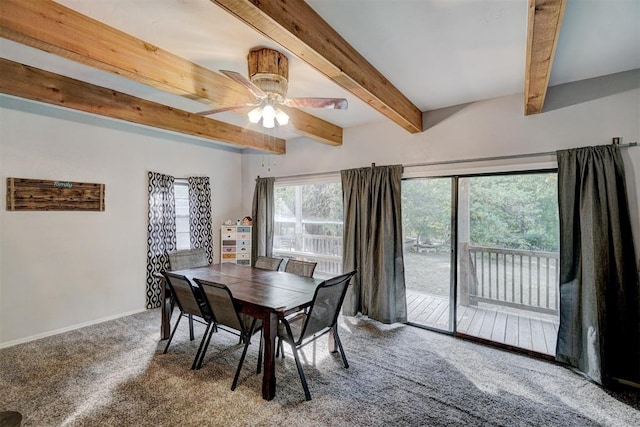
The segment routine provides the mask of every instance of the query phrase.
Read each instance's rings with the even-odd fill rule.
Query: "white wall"
[[[640,90],[636,87],[592,99],[586,96],[571,96],[570,87],[563,93],[564,107],[533,116],[523,116],[523,94],[513,95],[427,113],[425,119],[428,129],[422,133],[411,134],[387,120],[346,130],[342,147],[331,147],[303,138],[287,143],[287,155],[266,157],[277,160],[270,173],[262,165],[263,156],[259,154],[243,155],[243,210],[250,210],[255,176],[281,176],[332,171],[348,168],[369,166],[373,162],[379,165],[394,164],[408,164],[553,151],[561,149],[610,143],[613,136],[623,137],[622,143],[640,141]],[[537,166],[556,167],[554,155],[535,159],[456,165],[422,168],[426,174],[444,174],[529,168],[533,169]],[[640,257],[640,184],[640,147],[623,150],[637,253]],[[419,168],[405,168],[405,174],[416,174]],[[570,100],[580,98],[580,102],[570,105]],[[582,86],[578,95],[583,95],[586,89]],[[561,104],[560,100],[554,99],[555,104]]]
[[[54,332],[145,309],[147,230],[147,172],[151,170],[179,177],[194,176],[209,176],[212,184],[214,239],[220,239],[217,227],[224,219],[239,217],[241,200],[241,153],[237,150],[195,139],[5,96],[0,96],[0,192],[4,199],[7,177],[31,178],[106,184],[106,210],[102,212],[10,212],[0,208],[0,347]]]
[[[106,183],[106,212],[10,212],[0,208],[0,347],[82,325],[144,309],[145,301],[147,194],[147,171],[152,170],[177,176],[204,175],[211,177],[214,228],[228,218],[237,218],[250,211],[255,177],[316,173],[377,164],[404,164],[549,151],[565,148],[609,143],[613,136],[621,136],[624,142],[640,141],[640,89],[636,88],[580,101],[536,116],[522,116],[522,95],[515,95],[429,113],[426,117],[429,128],[425,132],[412,135],[382,117],[379,122],[345,130],[344,146],[331,147],[303,138],[288,142],[286,156],[272,156],[238,151],[195,139],[0,95],[0,194],[6,194],[6,177],[13,177]],[[640,148],[623,150],[637,251],[640,257]],[[553,155],[538,159],[423,168],[426,174],[440,174],[553,166]],[[405,174],[419,174],[418,168],[405,168]],[[271,164],[271,172],[261,165],[265,160]]]

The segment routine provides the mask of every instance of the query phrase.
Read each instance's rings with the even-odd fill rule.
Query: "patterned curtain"
[[[212,214],[211,193],[209,177],[188,177],[189,197],[190,223],[190,243],[192,249],[201,248],[206,250],[209,264],[213,262]]]
[[[148,223],[147,286],[146,285],[147,302],[146,306],[149,310],[160,306],[160,280],[154,275],[170,268],[167,252],[176,249],[175,201],[174,194],[174,177],[152,172],[148,172],[148,179],[149,206]]]

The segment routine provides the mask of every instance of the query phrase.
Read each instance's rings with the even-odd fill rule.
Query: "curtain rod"
[[[411,167],[430,166],[463,163],[469,163],[483,161],[487,161],[502,160],[522,158],[537,157],[556,155],[558,151],[551,151],[549,152],[543,152],[523,154],[514,155],[498,156],[477,158],[458,160],[441,161],[424,163],[418,163],[403,165],[405,167]],[[639,146],[637,142],[634,142],[626,144],[611,144],[616,145],[620,148],[626,148]]]
[[[404,164],[403,168],[412,167],[437,166],[442,165],[488,161],[503,160],[524,158],[548,156],[557,154],[557,151],[551,151],[547,152],[543,152],[511,155],[474,158],[468,159],[450,160],[420,163]],[[316,173],[301,174],[276,177],[276,179],[285,179],[333,175],[340,173],[339,169],[338,171],[332,171]],[[638,142],[630,142],[632,143],[622,144],[615,143],[611,145],[616,145],[620,148],[638,147]],[[374,162],[371,166],[375,166]]]

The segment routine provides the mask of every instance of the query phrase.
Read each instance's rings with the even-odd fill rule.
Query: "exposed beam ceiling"
[[[312,66],[344,88],[349,91],[410,132],[418,133],[423,131],[421,111],[414,105],[307,4],[301,0],[211,0],[266,36],[270,38]]]
[[[552,66],[566,4],[566,0],[528,0],[528,9],[527,48],[525,79],[525,114],[530,115],[542,112],[551,73]]]
[[[285,140],[267,136],[257,132],[159,104],[109,89],[87,83],[4,59],[0,59],[0,93],[11,95],[117,119],[228,143],[245,148],[252,148],[278,154],[285,154]]]
[[[156,88],[217,107],[254,102],[245,88],[229,78],[186,60],[118,30],[49,0],[28,1],[12,0],[1,0],[0,5],[0,28],[2,37],[64,57]],[[317,140],[332,145],[342,145],[342,128],[299,110],[293,116],[292,124],[300,133]]]

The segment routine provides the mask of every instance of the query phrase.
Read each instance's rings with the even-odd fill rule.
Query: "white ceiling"
[[[422,111],[523,92],[525,67],[527,11],[527,0],[307,0],[309,4],[336,30]],[[309,109],[310,113],[346,128],[377,120],[388,120],[379,113],[268,39],[248,27],[208,0],[58,0],[59,3],[212,70],[226,69],[237,71],[246,76],[246,56],[250,49],[259,46],[275,48],[286,53],[289,58],[289,97],[343,97],[349,99],[349,111]],[[554,85],[640,68],[640,0],[568,0],[550,81]],[[208,106],[159,91],[1,38],[0,56],[23,63],[193,112],[207,110]],[[232,113],[223,113],[211,117],[245,127],[246,117]],[[278,135],[287,139],[296,135],[282,128]]]

